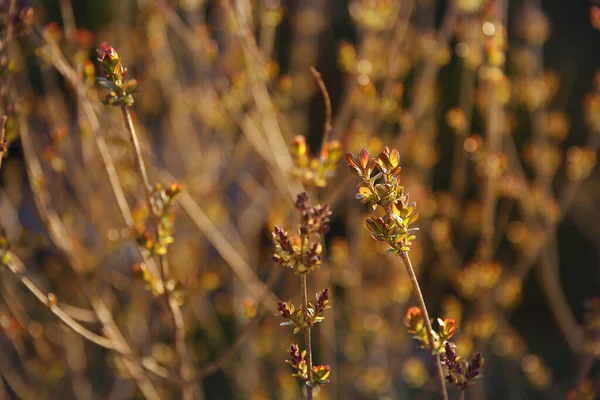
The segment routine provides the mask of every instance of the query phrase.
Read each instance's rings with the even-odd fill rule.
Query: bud
[[[325,148],[326,150],[326,159],[329,164],[333,164],[337,162],[341,157],[342,156],[342,152],[341,143],[337,140],[332,140],[327,144]]]
[[[170,199],[176,198],[175,197],[179,194],[180,194],[183,189],[183,187],[180,183],[176,182],[173,182],[167,189],[165,193]]]
[[[319,314],[329,308],[330,308],[329,304],[330,296],[330,290],[327,288],[322,291],[323,292],[317,293],[317,296],[316,313]]]
[[[419,332],[424,329],[424,320],[421,311],[418,307],[411,307],[407,312],[404,322],[405,327],[407,328],[409,333],[415,334]]]
[[[298,135],[293,139],[291,147],[291,151],[293,156],[296,157],[302,157],[306,156],[308,149],[306,144],[306,140],[304,136]]]
[[[104,42],[100,46],[100,47],[97,51],[100,57],[98,60],[101,64],[104,70],[107,79],[114,82],[122,80],[123,76],[123,68],[120,62],[119,56],[115,49],[111,46]]]
[[[329,365],[317,365],[319,366],[314,366],[312,369],[312,380],[313,380],[315,384],[319,384],[328,383],[328,378],[330,375],[331,369]]]
[[[279,316],[288,320],[295,311],[295,308],[291,302],[278,302],[278,304],[277,308],[279,312]]]
[[[451,338],[454,334],[457,326],[456,321],[453,319],[447,318],[443,320],[439,319],[438,318],[438,323],[440,327],[440,331],[439,333],[441,337],[443,340],[447,340]]]
[[[56,305],[57,303],[57,298],[55,294],[53,293],[49,293],[47,296],[47,305],[50,307],[52,307]]]

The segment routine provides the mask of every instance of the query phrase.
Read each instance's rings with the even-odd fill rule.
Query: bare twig
[[[6,135],[6,127],[7,117],[8,116],[4,115],[0,118],[0,170],[2,166],[2,161],[4,157],[7,150],[7,146],[5,137]]]
[[[321,146],[321,158],[325,157],[324,156],[323,149],[324,149],[329,139],[329,136],[332,130],[331,117],[332,119],[332,109],[330,97],[325,84],[320,73],[313,67],[311,66],[310,70],[320,89],[322,93],[324,99],[325,105],[325,118],[322,141]]]

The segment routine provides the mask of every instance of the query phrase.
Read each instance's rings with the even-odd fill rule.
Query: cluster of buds
[[[350,171],[361,179],[356,196],[361,202],[370,204],[374,210],[379,206],[385,210],[385,215],[377,218],[370,217],[366,219],[367,227],[375,240],[385,242],[389,245],[388,254],[398,254],[409,251],[411,243],[416,237],[410,233],[419,229],[410,227],[418,218],[418,214],[415,210],[416,203],[409,203],[409,197],[404,191],[404,187],[400,185],[400,178],[399,153],[397,149],[391,150],[387,147],[379,154],[377,158],[370,158],[367,149],[362,149],[357,157],[349,153],[346,154],[346,159],[349,165]],[[378,173],[373,174],[376,169]]]
[[[453,319],[447,318],[443,320],[438,318],[437,321],[439,328],[438,332],[432,331],[431,333],[434,340],[434,349],[431,348],[426,330],[426,327],[421,310],[417,307],[411,307],[408,311],[405,317],[404,324],[410,334],[414,335],[413,337],[420,342],[420,348],[425,348],[435,355],[443,353],[444,349],[444,345],[454,334],[456,330],[456,321]]]
[[[306,311],[303,306],[296,308],[291,302],[278,302],[278,314],[275,315],[286,320],[279,325],[282,326],[294,326],[294,335],[303,329],[313,326],[325,319],[322,315],[324,311],[330,308],[330,290],[327,288],[316,294],[317,301],[315,305],[309,303]]]
[[[308,274],[321,264],[321,258],[322,246],[319,240],[320,236],[326,234],[329,230],[328,224],[331,213],[330,209],[328,205],[324,205],[310,206],[308,194],[304,193],[298,195],[295,206],[301,212],[301,222],[298,230],[299,236],[290,237],[284,230],[277,226],[275,226],[272,234],[275,245],[275,253],[272,259],[280,265],[290,267],[298,274]]]
[[[181,184],[175,182],[165,188],[162,184],[155,185],[150,195],[150,202],[152,209],[150,212],[156,217],[159,228],[159,236],[155,241],[151,234],[143,229],[138,228],[137,239],[136,239],[139,246],[149,251],[151,255],[165,255],[167,252],[167,246],[173,242],[173,237],[175,214],[173,210],[175,199],[182,190]]]
[[[285,320],[279,325],[293,327],[294,334],[304,331],[307,350],[301,351],[296,343],[291,346],[289,352],[291,359],[286,361],[295,369],[294,376],[302,380],[312,390],[319,390],[322,384],[329,383],[330,367],[326,365],[312,366],[312,352],[310,346],[310,332],[312,327],[324,319],[323,315],[324,311],[330,308],[330,300],[331,292],[327,288],[316,294],[316,304],[309,303],[307,297],[307,275],[320,265],[322,248],[320,241],[321,237],[329,231],[329,221],[331,213],[328,205],[311,206],[308,194],[304,192],[298,195],[294,206],[300,212],[300,223],[298,227],[298,235],[290,238],[287,232],[276,226],[273,231],[273,238],[275,245],[275,252],[273,259],[277,264],[292,268],[296,274],[300,275],[303,293],[301,306],[297,307],[290,302],[279,302],[277,316]]]
[[[144,263],[140,263],[133,266],[133,272],[135,277],[145,282],[146,284],[146,289],[150,291],[156,297],[164,295],[166,291],[170,296],[169,297],[176,300],[179,305],[183,305],[185,294],[182,285],[178,282],[172,279],[169,279],[163,282],[160,278],[153,275],[152,274]]]
[[[133,105],[134,101],[132,94],[136,89],[137,83],[136,79],[125,80],[127,69],[122,65],[118,54],[114,48],[103,41],[98,50],[99,57],[98,60],[102,67],[105,78],[97,78],[98,83],[109,91],[104,100],[105,105],[118,106],[124,105],[129,106]]]
[[[468,362],[456,355],[455,349],[455,345],[449,342],[445,342],[445,351],[442,353],[443,363],[447,368],[447,374],[445,378],[448,382],[458,387],[462,391],[474,383],[476,379],[482,376],[481,371],[484,362],[484,358],[479,352],[475,354],[470,362]]]
[[[294,138],[291,147],[291,152],[295,166],[292,173],[295,178],[304,184],[319,187],[325,187],[328,181],[335,173],[336,164],[342,156],[340,141],[336,140],[329,141],[322,146],[319,158],[310,157],[308,147],[304,136],[299,135]]]
[[[306,350],[300,351],[298,344],[292,344],[288,351],[291,359],[285,361],[292,366],[296,372],[292,375],[304,381],[305,381],[308,386],[315,388],[319,388],[320,386],[329,382],[328,378],[330,374],[331,370],[329,365],[318,365],[313,367],[309,377],[308,366],[305,358],[306,356]]]
[[[431,348],[426,329],[426,325],[421,310],[417,307],[411,307],[407,312],[404,323],[408,332],[414,335],[413,337],[420,342],[420,348],[424,348],[434,355],[441,355],[443,363],[447,368],[446,380],[463,391],[469,386],[474,383],[475,379],[481,377],[481,371],[484,360],[481,353],[476,353],[470,362],[462,359],[455,352],[456,345],[448,340],[453,337],[456,330],[457,325],[454,319],[447,318],[443,320],[438,318],[437,321],[439,327],[438,331],[431,331],[434,341],[434,349]]]

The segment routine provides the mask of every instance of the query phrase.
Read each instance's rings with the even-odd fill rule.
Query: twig
[[[322,141],[321,146],[321,158],[324,158],[323,150],[325,147],[329,139],[329,136],[332,130],[332,126],[331,122],[332,116],[332,109],[330,97],[325,84],[320,73],[311,65],[310,70],[320,89],[322,93],[324,99],[325,105],[325,118]]]
[[[102,347],[113,350],[114,348],[112,341],[85,328],[70,316],[56,304],[56,296],[52,293],[46,294],[24,273],[25,267],[19,259],[15,255],[11,253],[11,261],[5,264],[8,268],[35,297],[43,304],[47,306],[49,310],[59,318],[59,320],[86,339]]]
[[[306,360],[308,372],[309,382],[312,374],[312,355],[311,332],[311,327],[307,326],[304,330],[304,334],[306,355]],[[303,274],[300,278],[301,284],[301,295],[303,307],[304,312],[306,313],[308,309],[307,281],[307,275]],[[307,385],[306,388],[307,397],[306,395],[307,400],[312,400],[313,396],[313,388]]]
[[[403,252],[400,256],[404,264],[413,288],[413,292],[417,300],[419,308],[421,311],[425,325],[428,339],[431,350],[434,350],[435,342],[433,335],[433,330],[424,299],[415,273],[407,252]],[[439,356],[433,355],[435,365],[438,379],[441,389],[441,395],[444,400],[448,400],[448,396],[445,381],[444,374]]]
[[[252,268],[248,263],[228,240],[225,236],[212,222],[187,190],[184,187],[179,196],[179,203],[184,211],[186,212],[192,221],[201,231],[219,254],[232,270],[248,288],[256,300],[259,299],[266,287],[264,283],[258,278]],[[275,308],[279,300],[276,295],[269,291],[268,296],[266,300],[270,308]],[[160,176],[171,179],[171,175],[166,171],[159,171]]]
[[[57,212],[51,208],[48,202],[50,198],[45,187],[44,177],[41,165],[34,148],[29,133],[27,121],[23,115],[19,115],[21,141],[25,155],[27,173],[30,181],[37,183],[32,186],[35,203],[41,218],[48,227],[49,234],[52,241],[66,258],[76,273],[81,274],[83,266],[81,261],[75,253],[66,228]],[[111,331],[111,340],[117,353],[129,354],[131,350],[127,342],[118,328],[112,316],[100,298],[89,295],[92,304],[104,328]],[[138,362],[125,357],[124,363],[146,399],[160,399],[158,393],[145,374],[143,369]],[[16,88],[11,88],[13,102],[19,103]],[[107,310],[101,317],[97,310]]]
[[[160,365],[154,360],[148,357],[143,357],[138,361],[130,351],[124,352],[120,350],[115,346],[114,341],[91,331],[79,323],[65,311],[65,309],[57,304],[55,295],[51,293],[47,294],[42,291],[25,273],[25,267],[22,261],[13,253],[11,253],[11,261],[5,264],[7,267],[31,293],[55,315],[57,316],[60,321],[87,340],[97,345],[113,351],[126,358],[137,361],[145,368],[156,375],[163,378],[169,378],[170,374],[168,370]]]
[[[185,383],[188,365],[187,360],[187,353],[185,341],[185,326],[179,305],[166,288],[166,280],[170,276],[166,254],[162,254],[158,257],[162,284],[164,289],[164,298],[170,311],[173,322],[175,347],[176,352],[178,356],[180,377],[183,382],[182,393],[184,399],[189,400],[193,399],[193,387]],[[160,242],[161,234],[161,217],[153,205],[152,196],[152,188],[142,156],[142,152],[129,109],[126,105],[122,105],[121,108],[131,143],[134,148],[136,166],[142,180],[145,190],[148,209],[154,220],[156,240]]]
[[[2,161],[7,150],[7,145],[5,137],[6,135],[6,128],[7,116],[3,115],[0,120],[0,170],[2,165]]]
[[[550,246],[546,246],[541,255],[541,259],[537,270],[539,279],[543,290],[553,315],[560,329],[570,348],[577,354],[581,354],[584,350],[584,339],[583,332],[574,315],[569,305],[563,289],[560,282],[560,277],[557,273],[553,271],[553,266],[549,254]]]

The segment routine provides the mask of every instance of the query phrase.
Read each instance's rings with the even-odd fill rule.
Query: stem
[[[186,372],[188,365],[186,361],[185,326],[181,310],[175,299],[172,299],[169,292],[166,287],[166,281],[169,275],[168,261],[166,255],[163,254],[159,256],[159,266],[160,276],[163,288],[164,297],[167,307],[171,314],[173,324],[175,347],[179,364],[179,374],[182,381],[184,382],[182,386],[182,395],[185,400],[193,400],[193,387],[186,383]],[[121,108],[133,148],[134,146],[136,167],[142,179],[145,190],[146,198],[148,209],[154,221],[156,240],[160,242],[161,230],[161,217],[153,205],[152,198],[152,188],[142,156],[141,148],[128,106],[123,105]]]
[[[6,150],[6,141],[5,143],[6,127],[7,117],[8,116],[4,115],[0,118],[0,169],[2,165],[2,160],[5,154]]]
[[[323,134],[321,146],[321,156],[323,159],[323,150],[329,140],[329,136],[332,130],[331,118],[332,114],[332,109],[330,97],[325,84],[320,73],[313,67],[311,66],[310,70],[320,89],[325,103],[325,118]]]
[[[461,389],[459,391],[459,400],[464,400],[465,395],[465,391]]]
[[[416,276],[407,252],[403,252],[400,256],[405,266],[411,282],[415,296],[417,300],[419,309],[421,310],[426,328],[427,336],[431,351],[433,351],[435,345],[435,341],[432,333],[433,329],[431,323],[422,293]],[[441,395],[444,400],[448,400],[448,396],[445,383],[444,375],[439,356],[432,354],[433,356],[438,378],[441,388]]]
[[[306,360],[308,368],[308,377],[310,381],[312,373],[312,358],[311,335],[311,328],[310,326],[304,329],[305,343],[306,356]],[[301,290],[303,309],[306,314],[308,307],[307,282],[307,276],[308,275],[304,274],[300,276],[301,282]],[[313,396],[313,388],[307,385],[306,388],[306,400],[312,400]]]

